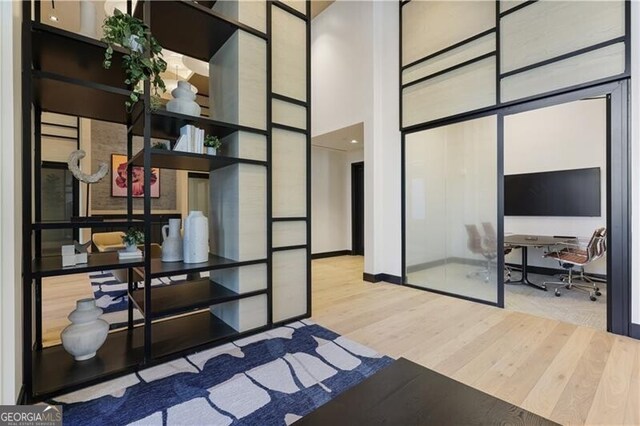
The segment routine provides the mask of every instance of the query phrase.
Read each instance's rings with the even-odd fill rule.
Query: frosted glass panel
[[[403,71],[403,84],[405,84],[418,79],[480,56],[487,53],[495,51],[496,47],[495,42],[495,32],[486,36],[445,53],[426,61],[422,62]]]
[[[484,31],[495,27],[495,3],[490,1],[413,1],[403,6],[402,14],[402,56],[403,66]]]
[[[572,86],[623,73],[625,68],[625,54],[624,43],[620,43],[578,56],[537,68],[502,79],[501,84],[501,97],[504,102]]]
[[[272,180],[273,184],[272,203],[274,217],[301,217],[306,216],[306,184],[307,173],[306,166],[307,146],[306,135],[274,128],[272,135]]]
[[[405,238],[407,282],[413,285],[493,302],[497,301],[498,274],[497,267],[497,122],[495,115],[406,135],[405,145],[406,231]]]
[[[306,1],[304,0],[279,0],[283,3],[302,13],[306,15]]]
[[[306,53],[306,23],[301,19],[272,5],[272,92],[300,100],[306,100]]]
[[[500,6],[500,12],[504,12],[511,9],[516,6],[517,6],[523,3],[528,0],[502,0],[499,2]]]
[[[495,58],[491,57],[404,89],[403,94],[403,126],[405,127],[472,110],[494,105],[496,100],[495,73]]]
[[[298,105],[276,99],[273,100],[272,117],[272,122],[282,124],[302,129],[307,129],[306,108]]]
[[[506,16],[501,21],[501,69],[503,73],[586,47],[624,35],[625,25],[624,2],[619,0],[611,1],[541,1]]]
[[[295,317],[306,313],[307,303],[307,249],[280,251],[273,253],[273,321],[280,321]]]
[[[273,231],[272,235],[273,247],[283,247],[306,244],[306,232],[307,230],[305,221],[290,221],[285,222],[273,222]]]

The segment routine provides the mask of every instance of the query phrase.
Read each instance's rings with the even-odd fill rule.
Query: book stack
[[[204,140],[205,134],[204,130],[191,125],[186,125],[181,128],[179,137],[174,147],[174,151],[187,152],[200,154],[204,154]]]
[[[135,251],[118,250],[118,255],[120,260],[125,260],[142,258],[142,252],[139,248]]]

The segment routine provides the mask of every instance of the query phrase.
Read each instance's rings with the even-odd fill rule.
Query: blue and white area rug
[[[56,398],[53,402],[64,404],[63,414],[64,424],[79,425],[289,425],[394,361],[369,348],[343,337],[308,320],[303,320],[135,373]]]
[[[108,271],[90,273],[89,277],[97,306],[103,309],[103,315],[101,318],[110,324],[110,329],[121,328],[127,326],[127,312],[128,306],[127,283],[121,283]],[[181,275],[163,278],[156,278],[152,279],[152,286],[162,286],[177,283],[186,280],[186,275]],[[143,316],[134,308],[134,323],[139,323],[143,322]],[[200,274],[203,277],[208,276],[208,272]],[[144,287],[140,283],[139,288]]]

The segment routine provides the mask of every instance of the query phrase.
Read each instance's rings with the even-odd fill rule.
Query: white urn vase
[[[195,102],[196,96],[192,89],[192,85],[185,81],[178,81],[177,86],[171,93],[174,99],[170,100],[166,105],[166,109],[171,112],[181,113],[182,114],[196,116],[200,116],[201,110],[200,106]]]
[[[169,225],[164,225],[162,228],[163,241],[162,248],[162,256],[161,258],[162,262],[175,262],[183,260],[183,243],[180,231],[180,227],[181,219],[169,219]]]
[[[74,357],[76,361],[81,361],[91,359],[96,355],[96,351],[102,346],[106,339],[110,325],[105,321],[99,318],[103,313],[102,309],[97,307],[95,299],[91,298],[81,299],[76,302],[76,309],[69,314],[68,318],[72,324],[66,327],[61,334],[61,338],[64,349]]]
[[[183,253],[184,251],[184,263],[199,263],[206,262],[209,256],[208,229],[208,218],[200,211],[190,211],[189,215],[185,221],[184,230]]]

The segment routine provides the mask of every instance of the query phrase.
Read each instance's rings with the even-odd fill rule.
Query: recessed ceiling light
[[[58,17],[54,15],[50,15],[49,20],[54,22],[58,22],[59,20],[59,18]]]
[[[354,139],[352,140],[351,141],[352,144],[357,144],[358,142],[358,141]]]

